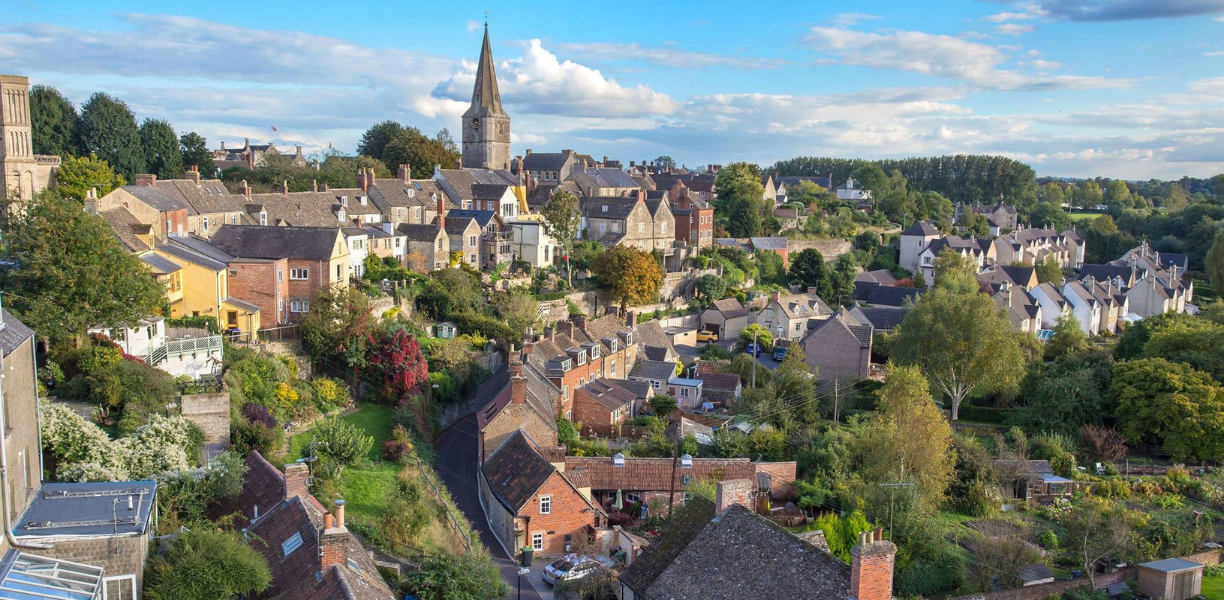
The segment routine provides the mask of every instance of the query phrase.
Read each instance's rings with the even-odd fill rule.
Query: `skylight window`
[[[287,557],[295,550],[302,546],[303,540],[300,532],[296,532],[282,544],[282,548],[284,556]]]

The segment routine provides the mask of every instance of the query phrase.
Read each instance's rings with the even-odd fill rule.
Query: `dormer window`
[[[338,219],[340,222],[344,222],[346,218],[346,213],[343,207],[338,210]]]
[[[340,201],[341,199],[341,204],[344,208],[348,206],[348,196],[341,196]]]
[[[570,359],[566,359],[561,361],[561,365],[562,371],[568,371],[572,369],[572,362]]]
[[[617,352],[617,340],[613,339],[612,339],[610,340],[609,341],[609,347],[611,352]]]
[[[268,218],[266,210],[261,210],[259,214],[259,224],[262,226],[267,226],[268,222]]]
[[[591,359],[596,359],[600,358],[600,350],[598,345],[596,345],[591,347],[590,351]]]
[[[586,364],[587,360],[587,354],[585,350],[580,350],[577,354],[577,365],[581,366]]]
[[[609,206],[605,204],[606,205],[602,205],[602,212],[607,213],[609,208]]]

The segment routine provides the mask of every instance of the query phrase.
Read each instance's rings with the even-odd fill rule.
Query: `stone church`
[[[29,79],[23,76],[0,75],[0,167],[2,174],[0,181],[0,198],[5,208],[12,203],[24,203],[30,201],[38,193],[53,186],[55,174],[61,163],[60,156],[34,155],[29,96]]]
[[[510,141],[510,117],[502,108],[488,33],[488,27],[486,22],[482,48],[480,54],[471,104],[462,117],[462,167],[469,169],[509,170],[511,166]]]

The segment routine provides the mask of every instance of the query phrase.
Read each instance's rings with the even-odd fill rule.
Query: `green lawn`
[[[1224,600],[1224,576],[1217,576],[1215,577],[1204,577],[1202,581],[1201,595],[1209,600]]]
[[[367,465],[345,469],[336,491],[338,496],[345,499],[347,515],[358,522],[373,524],[380,519],[384,499],[392,494],[397,484],[397,476],[402,467],[394,463],[382,461],[381,454],[383,443],[390,438],[392,426],[392,407],[379,405],[361,405],[358,410],[340,417],[345,421],[357,425],[374,438]],[[293,435],[290,439],[288,459],[295,459],[313,437],[309,429]]]
[[[1068,213],[1073,221],[1077,221],[1088,220],[1094,219],[1105,213]]]

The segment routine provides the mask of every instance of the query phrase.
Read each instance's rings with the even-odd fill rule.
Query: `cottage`
[[[772,292],[768,302],[755,316],[755,322],[769,330],[776,339],[800,340],[807,334],[808,330],[815,322],[829,318],[834,312],[816,293],[816,288],[808,288],[807,293],[784,294],[780,292]]]
[[[603,528],[607,514],[590,499],[590,484],[583,476],[557,466],[541,455],[533,441],[520,430],[515,430],[478,471],[480,499],[487,515],[490,527],[508,553],[515,554],[519,548],[527,547],[539,555],[555,556],[568,552],[571,540],[591,528]]]
[[[743,328],[747,326],[749,318],[748,312],[736,298],[726,298],[715,301],[700,314],[701,329],[712,332],[719,336],[719,340],[733,340],[738,338]]]
[[[720,402],[726,405],[730,405],[738,399],[742,392],[742,381],[738,374],[730,373],[703,372],[699,370],[693,377],[703,382],[703,399],[708,402]]]
[[[678,405],[683,408],[701,408],[702,402],[703,380],[692,378],[673,377],[667,383],[668,394],[677,399]]]
[[[238,225],[222,227],[210,240],[212,246],[238,259],[284,260],[288,269],[288,298],[283,299],[288,303],[288,320],[299,321],[309,310],[309,302],[318,290],[334,286],[348,287],[349,247],[339,229],[318,227],[271,227]]]
[[[873,327],[859,322],[843,307],[833,317],[819,322],[816,326],[800,343],[803,347],[807,363],[818,376],[820,380],[826,381],[863,378],[869,376]]]
[[[677,371],[677,362],[658,361],[646,359],[637,361],[629,375],[628,379],[650,384],[655,393],[667,393],[669,381],[676,377]]]
[[[521,430],[534,440],[538,440],[541,448],[552,450],[558,447],[558,436],[556,418],[560,401],[560,390],[530,364],[524,365],[518,357],[513,356],[508,367],[510,378],[506,385],[492,401],[477,413],[477,425],[480,462],[487,461],[513,432]]]
[[[626,421],[633,416],[633,410],[636,398],[633,393],[602,378],[580,388],[575,392],[574,407],[574,421],[581,424],[583,432],[593,433],[602,436],[617,435]]]

